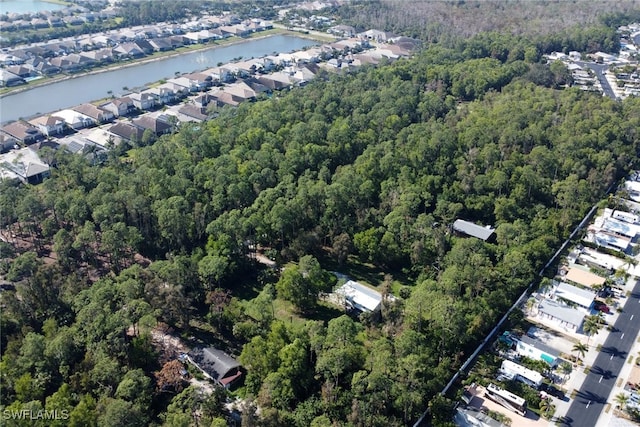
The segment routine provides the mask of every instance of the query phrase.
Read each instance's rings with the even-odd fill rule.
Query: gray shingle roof
[[[484,227],[461,219],[457,219],[453,225],[453,229],[458,232],[486,241],[492,237],[494,232],[493,228]]]

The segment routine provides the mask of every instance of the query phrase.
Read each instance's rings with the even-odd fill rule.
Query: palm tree
[[[584,358],[585,355],[588,350],[588,346],[580,342],[577,342],[572,348],[572,352],[576,352],[576,361],[580,359],[580,357]]]
[[[571,373],[573,369],[571,363],[567,362],[562,362],[560,366],[560,369],[564,376],[565,382]]]
[[[616,395],[614,399],[620,409],[624,409],[628,403],[629,397],[626,393],[620,393]]]
[[[532,314],[534,308],[537,307],[537,301],[535,297],[529,297],[529,298],[526,302],[526,309],[529,314]]]
[[[553,405],[551,399],[549,398],[545,398],[540,401],[539,408],[544,417],[547,418],[549,417],[549,413],[553,414],[555,411],[555,405]]]
[[[591,337],[599,332],[603,325],[600,321],[599,317],[597,316],[590,316],[586,318],[583,326],[583,330],[588,336],[587,346]]]

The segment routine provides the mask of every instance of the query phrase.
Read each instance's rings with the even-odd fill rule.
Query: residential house
[[[66,124],[64,120],[60,117],[53,115],[44,115],[28,121],[30,124],[38,128],[43,135],[49,136],[60,135],[64,133]]]
[[[36,72],[41,75],[46,76],[57,74],[61,72],[61,68],[57,66],[53,65],[46,59],[39,57],[35,57],[37,58],[32,58],[27,61],[26,65],[32,68]]]
[[[639,224],[640,222],[640,218],[639,216],[629,212],[628,212],[616,210],[612,211],[611,217],[624,222],[631,224]]]
[[[574,286],[564,282],[559,282],[553,292],[554,298],[567,305],[585,312],[585,313],[589,313],[593,304],[593,302],[596,296],[594,292]]]
[[[54,113],[55,116],[60,117],[64,120],[69,127],[76,130],[96,125],[96,120],[84,114],[79,112],[72,109],[66,109]]]
[[[566,330],[575,334],[582,324],[585,316],[584,312],[552,300],[545,300],[538,305],[538,316],[543,319],[549,320],[552,324],[560,329]]]
[[[462,235],[473,237],[480,239],[487,242],[494,242],[496,237],[494,229],[488,226],[483,226],[467,221],[461,219],[457,219],[454,223],[452,227],[455,232]]]
[[[349,280],[333,292],[342,300],[347,310],[355,310],[361,312],[376,312],[380,309],[382,301],[382,295],[378,292],[355,281]]]
[[[64,72],[72,73],[81,71],[83,69],[83,65],[78,61],[73,61],[66,56],[61,56],[59,57],[54,57],[49,60],[50,64],[60,69]]]
[[[17,145],[19,141],[15,138],[9,135],[0,132],[0,153],[4,153],[10,150],[15,147],[17,147]]]
[[[196,106],[200,108],[206,107],[210,102],[214,101],[213,95],[206,93],[192,99],[191,102]]]
[[[462,407],[464,406],[457,406],[454,415],[454,423],[458,426],[465,427],[469,426],[480,427],[506,427],[508,426],[492,418],[478,409],[472,406]]]
[[[93,65],[110,63],[114,62],[114,54],[112,48],[103,48],[99,49],[86,52],[82,52],[78,55],[88,58],[91,62],[92,60]]]
[[[207,120],[208,116],[206,112],[206,108],[198,105],[190,104],[185,104],[177,110],[182,115],[187,117],[182,121],[192,121],[201,122]]]
[[[259,82],[267,87],[272,90],[279,90],[286,89],[292,87],[292,80],[291,76],[287,73],[281,71],[265,75],[259,76],[258,79]]]
[[[24,65],[12,65],[14,66],[10,66],[6,67],[6,70],[10,72],[23,79],[27,78],[32,77],[38,73],[33,72],[35,71],[30,67],[28,67]]]
[[[133,120],[133,124],[145,130],[147,129],[151,130],[154,134],[158,136],[170,133],[173,126],[169,122],[168,117],[162,115],[157,117],[153,117],[148,114],[145,114]]]
[[[173,78],[167,80],[167,83],[172,83],[172,84],[184,87],[186,89],[186,93],[191,93],[200,91],[200,85],[198,81],[190,78],[185,75]],[[185,91],[180,91],[183,92]]]
[[[102,108],[89,103],[85,103],[71,108],[76,111],[85,115],[93,119],[97,124],[109,122],[113,120],[115,116],[111,111]]]
[[[603,286],[607,279],[591,272],[583,267],[579,266],[572,266],[567,269],[567,273],[564,277],[565,280],[569,281],[588,288],[597,287]]]
[[[392,39],[398,37],[395,34],[374,29],[372,29],[358,34],[358,37],[362,39],[375,41],[378,42],[386,42]]]
[[[23,78],[3,68],[0,68],[0,87],[7,87],[16,86],[21,84],[25,84],[27,82]]]
[[[133,42],[142,52],[146,55],[152,54],[155,50],[154,46],[150,44],[148,40],[144,39],[140,39],[142,40],[137,40]]]
[[[222,26],[218,28],[220,30],[231,34],[237,37],[245,37],[249,35],[253,31],[246,26],[242,24],[237,24],[233,25],[227,26]]]
[[[100,106],[105,110],[109,111],[117,117],[125,116],[132,112],[135,108],[132,99],[128,97],[120,97],[112,100]]]
[[[553,367],[559,363],[560,352],[544,343],[538,339],[524,335],[517,339],[515,351],[521,356],[524,356],[534,360],[541,360]]]
[[[248,84],[243,81],[240,81],[235,83],[227,85],[224,89],[224,91],[243,101],[250,100],[255,100],[256,93]]]
[[[160,52],[169,51],[175,49],[175,47],[170,37],[152,39],[148,41],[150,45],[155,51]]]
[[[183,357],[195,366],[208,378],[214,381],[219,385],[227,389],[231,388],[239,382],[243,374],[241,366],[235,359],[222,351],[211,347],[206,348],[196,348]]]
[[[121,140],[130,141],[128,142],[135,143],[141,141],[144,131],[144,129],[134,125],[128,122],[120,121],[112,125],[107,131],[112,134]]]
[[[186,74],[182,76],[185,77],[196,83],[198,90],[203,91],[210,87],[212,84],[213,78],[211,75],[204,72],[193,72],[195,73]]]
[[[213,99],[215,99],[217,106],[222,106],[227,105],[236,107],[242,102],[246,100],[223,90],[216,90],[209,91]]]
[[[144,93],[132,93],[127,96],[132,100],[135,107],[141,110],[151,110],[156,106],[156,102],[154,96],[148,93]]]
[[[333,34],[337,36],[344,37],[348,37],[346,38],[352,37],[356,35],[356,31],[354,27],[346,25],[337,25],[332,27],[327,30],[327,33]]]
[[[3,133],[23,143],[28,145],[33,144],[43,139],[43,135],[38,128],[26,122],[22,121],[17,121],[7,124],[0,129]]]
[[[50,173],[50,168],[47,164],[43,162],[35,151],[27,147],[25,148],[10,151],[4,154],[0,155],[0,179],[18,180],[24,183],[35,184],[41,183]]]
[[[162,85],[148,89],[142,92],[142,93],[150,95],[154,97],[156,105],[164,105],[173,103],[185,95],[186,90],[182,86],[178,86],[179,93],[175,91],[176,85],[172,83],[164,83]]]
[[[220,67],[216,67],[209,69],[203,72],[210,74],[212,76],[212,80],[221,82],[226,83],[233,81],[235,78],[233,71],[229,67],[221,66]]]
[[[499,372],[502,377],[506,379],[519,381],[537,389],[541,386],[544,378],[541,373],[532,370],[509,360],[503,360]]]
[[[135,43],[131,42],[126,42],[116,46],[113,50],[114,54],[123,59],[133,59],[140,58],[145,56],[145,54]]]

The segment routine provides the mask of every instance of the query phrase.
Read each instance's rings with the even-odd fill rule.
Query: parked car
[[[597,310],[602,312],[606,314],[610,314],[610,310],[608,306],[604,303],[596,303],[594,307]]]

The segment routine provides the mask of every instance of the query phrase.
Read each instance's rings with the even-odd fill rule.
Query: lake
[[[66,6],[39,0],[0,0],[0,14],[11,13],[15,13],[22,14],[32,12],[37,12],[49,10],[51,11],[64,9]]]
[[[115,96],[125,91],[124,87],[131,89],[164,79],[174,77],[176,73],[192,72],[216,66],[220,63],[227,63],[238,57],[245,59],[259,57],[271,54],[288,52],[319,44],[313,40],[287,35],[275,35],[264,38],[244,41],[230,46],[214,47],[204,51],[187,53],[173,57],[160,59],[156,61],[74,78],[53,83],[0,98],[0,121],[5,122],[47,113],[108,97],[110,92]]]

